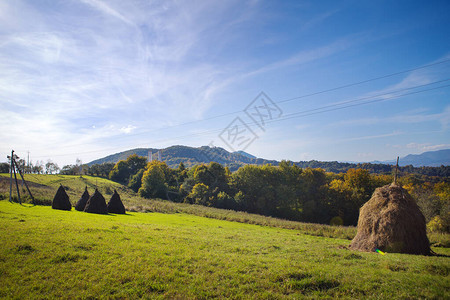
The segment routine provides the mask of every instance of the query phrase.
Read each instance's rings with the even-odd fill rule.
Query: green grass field
[[[197,205],[178,203],[157,199],[146,199],[139,197],[136,193],[124,186],[103,178],[89,176],[49,175],[25,174],[25,179],[29,184],[33,194],[39,204],[50,205],[55,194],[60,184],[64,186],[73,206],[78,201],[87,185],[91,195],[97,187],[108,202],[112,194],[114,189],[117,189],[125,206],[128,211],[139,212],[182,213],[216,219],[223,220],[288,229],[293,229],[308,235],[338,238],[352,240],[356,233],[356,228],[351,226],[332,226],[320,224],[306,223],[285,220],[247,213],[221,209]],[[442,233],[428,233],[431,244],[442,247],[450,248],[450,234]],[[0,199],[9,199],[9,174],[0,174]],[[30,202],[31,200],[26,194],[26,188],[19,185],[21,195],[25,197],[25,202]],[[13,197],[16,197],[15,186],[13,186]]]
[[[450,257],[431,257],[397,254],[362,253],[348,250],[349,240],[306,235],[298,230],[248,224],[212,219],[180,213],[171,214],[153,213],[129,213],[125,215],[98,215],[74,211],[56,211],[47,206],[20,205],[3,200],[0,204],[0,298],[15,299],[76,298],[86,299],[103,298],[121,299],[126,298],[187,298],[191,299],[220,298],[246,299],[315,298],[319,297],[340,298],[360,298],[404,299],[423,298],[448,299],[450,286],[449,275]],[[446,248],[433,248],[440,254],[449,255],[450,251]]]

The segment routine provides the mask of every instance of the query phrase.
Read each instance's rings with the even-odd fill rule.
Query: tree
[[[84,173],[85,175],[85,168],[82,167],[84,167],[82,163],[82,160],[78,158],[76,160],[75,169],[76,167],[75,172],[76,175],[80,175],[81,178]]]
[[[95,174],[98,176],[104,177],[108,177],[108,176],[115,165],[114,163],[104,163],[95,165],[93,165],[97,167],[95,169],[94,167]]]
[[[65,175],[76,175],[78,167],[75,165],[66,165],[61,169],[60,174]]]
[[[138,192],[142,184],[142,178],[144,173],[144,169],[140,169],[134,176],[132,176],[128,184],[128,187],[132,189],[133,191]]]
[[[128,166],[125,160],[122,160],[116,163],[116,164],[110,172],[109,177],[112,180],[120,183],[125,184],[129,176],[129,171]]]
[[[135,154],[129,156],[126,160],[122,160],[116,163],[112,169],[109,174],[109,178],[114,181],[124,184],[128,184],[129,180],[141,169],[145,168],[147,162],[147,158],[138,156]]]
[[[44,171],[44,166],[43,161],[36,161],[35,165],[32,168],[32,172],[36,174],[42,174]]]
[[[51,160],[47,160],[49,161],[45,164],[46,174],[50,174],[57,173],[59,169],[60,169],[56,163],[53,163]]]
[[[162,162],[154,161],[149,163],[148,164],[146,170],[143,174],[141,186],[139,190],[139,195],[145,198],[163,198],[163,199],[167,198],[167,189],[166,180],[163,167],[161,166]]]
[[[10,164],[6,163],[0,163],[0,173],[9,173],[10,171]]]
[[[210,197],[209,187],[206,185],[202,183],[197,183],[193,188],[191,192],[188,196],[188,197],[191,201],[189,202],[196,204],[205,205],[209,205],[211,204]]]

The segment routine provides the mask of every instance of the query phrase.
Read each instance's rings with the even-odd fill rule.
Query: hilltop
[[[175,168],[182,162],[187,167],[203,163],[216,162],[228,166],[231,170],[235,170],[244,165],[249,164],[254,164],[259,165],[271,163],[277,165],[278,161],[258,158],[244,152],[235,152],[231,153],[224,149],[219,147],[213,147],[203,146],[198,148],[178,145],[162,149],[148,148],[137,148],[117,153],[92,161],[87,165],[99,164],[107,162],[111,162],[115,163],[121,160],[125,160],[130,155],[135,154],[139,156],[147,157],[150,151],[154,156],[159,151],[161,151],[161,157],[171,168]]]

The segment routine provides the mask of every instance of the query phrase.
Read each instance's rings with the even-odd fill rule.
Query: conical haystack
[[[119,195],[115,189],[114,192],[107,206],[109,214],[110,213],[121,214],[125,214],[125,208],[121,200]]]
[[[86,205],[84,210],[85,212],[103,214],[107,214],[108,212],[106,203],[105,199],[101,193],[96,189],[94,193],[89,199]]]
[[[52,203],[52,207],[53,209],[66,210],[71,210],[72,206],[70,202],[69,197],[65,191],[65,190],[61,184],[55,195]]]
[[[363,251],[374,251],[377,249],[388,252],[393,252],[413,254],[430,255],[430,250],[429,241],[426,234],[426,222],[424,217],[419,208],[407,191],[400,186],[393,183],[376,189],[370,200],[361,208],[357,228],[357,233],[350,246],[351,249]]]
[[[85,189],[85,190],[81,197],[78,201],[75,206],[75,209],[78,211],[84,211],[86,205],[88,200],[89,200],[90,196],[87,189],[87,185]]]

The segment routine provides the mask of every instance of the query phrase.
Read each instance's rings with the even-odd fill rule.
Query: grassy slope
[[[0,201],[0,298],[138,298],[207,298],[211,297],[234,298],[296,298],[300,297],[367,298],[448,298],[450,261],[448,257],[429,257],[395,254],[361,253],[347,250],[348,240],[334,239],[304,235],[295,230],[291,230],[210,219],[184,214],[130,213],[126,215],[96,215],[74,211],[69,212],[53,210],[49,207],[12,204],[7,201]],[[450,255],[449,249],[435,248],[440,253]]]
[[[32,192],[38,203],[50,205],[54,195],[60,184],[65,186],[73,206],[75,205],[87,185],[90,195],[97,186],[108,202],[115,188],[118,191],[124,204],[128,211],[141,212],[183,213],[217,219],[289,229],[294,229],[308,235],[338,238],[352,240],[356,233],[356,227],[331,226],[319,224],[305,223],[283,220],[259,215],[195,205],[186,204],[154,199],[145,199],[140,197],[131,190],[124,186],[115,182],[103,178],[88,176],[83,177],[66,175],[47,175],[25,174],[25,178],[31,187]],[[450,247],[450,234],[429,233],[429,238],[431,243],[445,247]],[[0,174],[0,199],[5,199],[9,198],[9,174]],[[26,195],[26,188],[20,188],[22,196]],[[17,194],[13,186],[13,196]],[[25,199],[27,202],[31,199]]]

